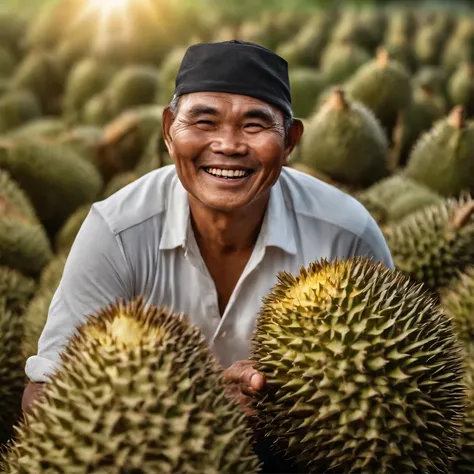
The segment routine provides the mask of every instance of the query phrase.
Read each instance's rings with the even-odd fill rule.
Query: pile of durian
[[[474,473],[474,11],[451,7],[390,7],[374,9],[333,8],[308,12],[266,13],[239,23],[225,24],[217,12],[175,8],[178,2],[130,0],[126,15],[92,6],[94,0],[62,0],[31,20],[14,13],[0,13],[0,447],[0,472],[36,474],[134,473],[263,473],[256,446],[264,446],[286,473]],[[278,282],[262,304],[252,344],[252,359],[267,378],[266,388],[254,398],[250,419],[226,394],[221,369],[195,327],[171,308],[146,306],[141,298],[103,308],[81,327],[61,354],[63,364],[32,413],[25,417],[21,411],[25,360],[34,353],[72,244],[93,203],[106,198],[153,169],[172,164],[161,136],[161,112],[173,95],[175,75],[187,46],[198,41],[217,41],[237,38],[254,41],[281,53],[289,62],[295,115],[305,122],[305,135],[288,165],[337,187],[361,202],[378,222],[393,255],[396,271],[360,258],[335,262],[315,262],[298,275],[278,274]]]

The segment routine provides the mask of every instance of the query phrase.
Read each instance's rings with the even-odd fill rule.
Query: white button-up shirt
[[[299,273],[300,267],[322,258],[329,259],[369,256],[393,269],[393,263],[383,235],[366,209],[352,197],[317,179],[284,166],[278,182],[272,187],[269,202],[260,233],[250,258],[232,294],[221,318],[216,287],[200,254],[190,222],[188,195],[178,179],[174,164],[149,173],[105,200],[94,204],[77,236],[67,260],[62,278],[51,304],[47,321],[39,341],[37,354],[27,360],[26,374],[34,382],[48,381],[51,373],[59,364],[59,354],[76,327],[91,314],[120,298],[130,299],[142,295],[147,304],[164,305],[188,314],[191,321],[201,329],[206,340],[224,367],[249,357],[250,341],[262,300],[276,283],[278,271]]]

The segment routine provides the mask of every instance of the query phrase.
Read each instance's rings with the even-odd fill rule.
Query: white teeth
[[[205,171],[209,173],[210,174],[220,177],[231,178],[235,178],[247,176],[249,174],[247,171],[243,170],[229,170],[225,169],[209,168],[205,168]]]

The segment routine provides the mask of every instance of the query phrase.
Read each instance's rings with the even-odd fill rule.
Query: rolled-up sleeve
[[[121,298],[130,299],[133,293],[131,273],[119,238],[114,235],[97,208],[93,205],[77,236],[68,256],[62,278],[51,302],[46,323],[38,342],[38,353],[27,360],[25,371],[29,379],[34,382],[46,382],[54,370],[59,367],[60,353],[79,324],[84,323],[89,315]]]

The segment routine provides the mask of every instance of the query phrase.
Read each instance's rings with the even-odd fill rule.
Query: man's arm
[[[47,321],[38,342],[38,353],[27,360],[25,371],[31,382],[25,390],[23,400],[23,409],[27,410],[42,388],[43,383],[48,381],[50,376],[59,365],[59,355],[78,325],[86,321],[88,315],[94,313],[103,307],[115,302],[119,298],[131,298],[133,294],[130,271],[120,244],[107,225],[99,211],[93,206],[81,228],[70,251],[59,286],[55,293],[49,309]]]

